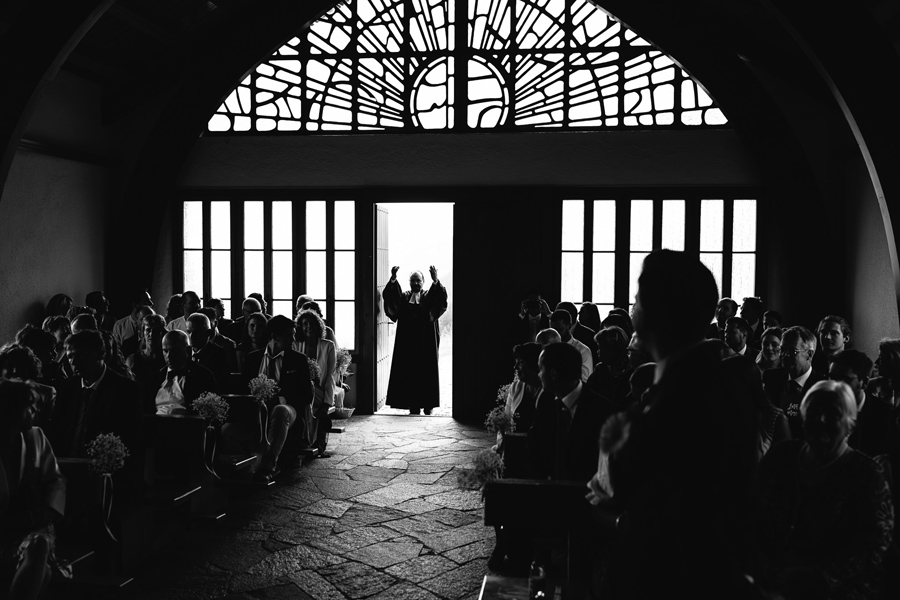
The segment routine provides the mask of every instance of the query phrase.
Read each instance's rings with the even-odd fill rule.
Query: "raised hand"
[[[429,270],[432,281],[436,283],[438,280],[438,275],[436,267],[434,265],[430,265]]]
[[[396,275],[399,269],[399,266],[393,266],[391,269],[391,279],[394,280],[396,279]]]

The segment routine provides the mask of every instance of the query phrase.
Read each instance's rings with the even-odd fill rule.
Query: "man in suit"
[[[556,310],[566,310],[570,315],[573,326],[571,332],[574,338],[586,346],[591,351],[592,361],[597,363],[597,351],[598,347],[594,337],[597,332],[593,329],[582,324],[578,319],[578,311],[573,302],[564,301],[557,304]]]
[[[735,300],[726,297],[719,300],[716,307],[715,314],[715,321],[707,327],[706,336],[707,339],[719,339],[724,341],[727,320],[737,315],[738,306]]]
[[[580,354],[582,358],[582,368],[581,373],[582,381],[587,381],[593,371],[595,357],[587,346],[573,337],[572,332],[575,326],[568,311],[559,309],[553,312],[550,317],[550,326],[559,333],[562,342],[573,346]]]
[[[142,308],[154,306],[153,300],[147,290],[142,288],[132,292],[131,303],[132,310],[130,314],[115,322],[112,331],[113,339],[122,347],[127,339],[134,337],[138,337],[141,330],[141,321],[143,317],[141,313]]]
[[[179,330],[174,330],[166,333],[162,341],[162,349],[166,363],[160,388],[155,396],[155,413],[160,414],[182,414],[192,410],[192,404],[202,393],[218,391],[218,384],[214,375],[209,369],[192,359],[192,350],[187,333]]]
[[[891,406],[883,400],[875,397],[868,397],[865,390],[873,368],[873,363],[864,352],[853,349],[846,349],[834,355],[830,364],[829,379],[846,383],[854,393],[857,403],[857,417],[856,426],[848,441],[850,446],[872,457],[889,453],[890,420]]]
[[[750,327],[751,332],[749,340],[750,344],[758,347],[761,343],[761,338],[764,328],[762,324],[763,308],[763,304],[761,298],[757,297],[744,297],[740,309],[740,317],[746,320]]]
[[[126,460],[126,468],[136,470],[140,451],[140,436],[142,415],[140,402],[141,392],[138,384],[107,367],[105,363],[105,347],[100,332],[93,330],[86,330],[69,336],[66,341],[66,353],[73,370],[73,377],[66,380],[60,387],[54,408],[51,432],[51,439],[56,455],[64,457],[86,457],[88,444],[102,433],[113,433],[119,436],[132,455]]]
[[[187,323],[187,333],[189,337],[193,360],[211,371],[218,385],[217,389],[223,392],[229,381],[230,375],[227,353],[224,349],[211,342],[212,330],[209,318],[201,313],[195,313],[189,316]]]
[[[295,435],[300,437],[299,446],[305,448],[310,446],[315,437],[315,423],[312,416],[312,404],[314,393],[308,359],[304,354],[292,350],[295,328],[294,322],[281,315],[276,315],[265,325],[270,341],[265,348],[249,353],[244,362],[243,376],[247,382],[260,375],[265,375],[278,383],[280,395],[269,405],[269,446],[264,453],[254,475],[255,480],[263,482],[271,481],[278,473],[277,465],[289,433],[293,429]]]
[[[214,317],[210,317],[210,320],[215,323],[214,328],[218,328],[222,331],[227,331],[233,322],[231,319],[225,316],[225,307],[223,301],[218,298],[209,298],[204,301],[204,308],[209,308],[213,310],[215,315]],[[202,309],[200,312],[204,312]]]
[[[167,324],[167,330],[171,331],[174,330],[187,331],[187,319],[193,314],[200,310],[201,306],[200,298],[196,292],[192,291],[185,291],[182,295],[183,311],[183,315],[175,319]]]
[[[228,373],[238,373],[239,371],[236,352],[237,346],[234,340],[222,334],[220,328],[220,320],[214,308],[202,308],[200,313],[206,315],[210,322],[210,343],[214,344],[225,350],[226,361],[228,368]],[[225,386],[225,381],[219,383]]]
[[[816,338],[812,332],[800,325],[785,330],[781,344],[781,367],[767,370],[763,373],[763,383],[765,391],[773,405],[782,409],[788,419],[792,438],[803,439],[803,426],[800,405],[803,398],[813,384],[824,379],[824,375],[817,372],[812,368],[812,361],[816,348]]]
[[[750,330],[749,324],[743,318],[737,317],[731,317],[726,322],[725,332],[723,342],[737,355],[746,356],[754,361],[759,353],[759,349],[754,347],[749,344]]]
[[[693,598],[740,597],[747,580],[743,576],[747,557],[741,553],[752,538],[750,520],[753,513],[751,486],[755,456],[755,430],[740,423],[740,414],[729,400],[719,349],[702,342],[719,297],[713,274],[696,258],[681,252],[660,250],[645,257],[635,300],[633,318],[636,332],[656,363],[655,384],[646,396],[646,406],[633,409],[629,428],[623,428],[609,463],[614,495],[612,499],[626,514],[612,568],[619,598],[660,598],[687,595]]]
[[[579,350],[564,342],[547,345],[542,351],[538,360],[539,376],[544,393],[537,407],[532,428],[529,433],[529,446],[532,466],[538,476],[564,480],[588,481],[596,471],[600,428],[615,409],[609,400],[587,388],[582,381],[582,358]]]

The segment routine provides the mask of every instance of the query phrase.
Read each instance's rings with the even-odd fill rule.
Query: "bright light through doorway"
[[[430,285],[429,265],[437,267],[439,279],[448,290],[448,309],[439,321],[440,339],[439,358],[440,406],[433,411],[433,415],[452,416],[452,369],[454,292],[453,265],[453,203],[378,203],[389,212],[388,249],[389,264],[399,266],[398,278],[404,291],[408,291],[408,275],[415,270],[422,271],[426,281],[426,286]],[[408,410],[392,409],[386,405],[378,414],[408,414]]]

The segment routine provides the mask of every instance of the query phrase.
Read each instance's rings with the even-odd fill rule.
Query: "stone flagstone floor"
[[[469,466],[475,454],[493,443],[495,438],[480,427],[460,424],[447,417],[353,416],[343,434],[332,434],[328,443],[332,458],[312,460],[297,470],[282,475],[274,486],[229,504],[225,524],[190,531],[148,561],[148,566],[127,589],[123,597],[136,599],[277,598],[332,600],[372,598],[378,600],[451,600],[477,598],[494,540],[493,528],[484,527],[480,492],[460,491],[456,486],[458,470]]]

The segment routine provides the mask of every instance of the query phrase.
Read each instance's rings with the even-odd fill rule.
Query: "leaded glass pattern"
[[[345,0],[316,19],[262,62],[230,93],[208,122],[209,132],[248,133],[283,131],[306,133],[396,131],[481,131],[559,129],[627,129],[631,128],[721,126],[728,120],[703,87],[669,56],[588,0]]]

